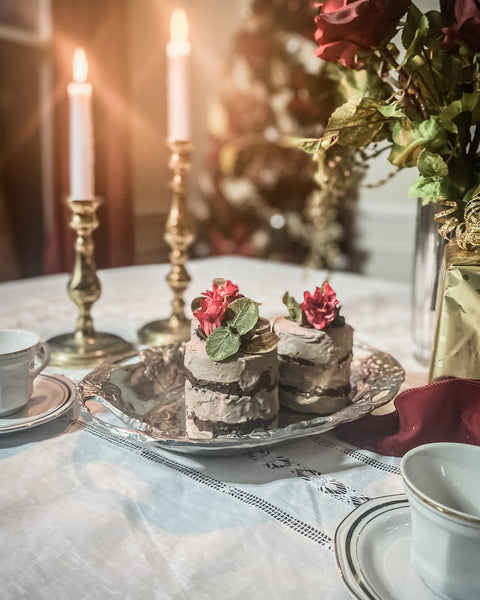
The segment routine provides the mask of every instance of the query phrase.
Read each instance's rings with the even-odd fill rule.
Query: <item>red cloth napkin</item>
[[[336,433],[338,438],[351,444],[383,455],[400,456],[412,448],[425,443],[436,442],[460,442],[480,445],[480,381],[452,378],[434,382],[425,386],[406,390],[399,394],[395,400],[396,411],[385,415],[367,415],[356,421],[337,426]]]

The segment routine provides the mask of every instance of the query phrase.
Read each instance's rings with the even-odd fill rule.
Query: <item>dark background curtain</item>
[[[65,202],[69,189],[68,114],[67,84],[72,78],[72,60],[74,49],[78,46],[84,47],[89,63],[89,79],[93,87],[93,106],[95,141],[95,192],[105,200],[99,211],[100,227],[95,233],[97,267],[112,267],[132,264],[134,252],[131,195],[128,88],[126,42],[126,0],[52,0],[53,35],[52,56],[54,68],[54,174],[54,198],[52,220],[47,236],[45,267],[45,272],[70,271],[72,266],[74,233],[68,225],[71,213]]]
[[[40,103],[38,82],[43,50],[20,45],[9,41],[0,41],[0,71],[1,75],[0,102],[0,232],[1,239],[0,258],[0,280],[39,274],[43,269],[43,249],[44,245],[43,224],[41,150],[41,143],[39,109]]]

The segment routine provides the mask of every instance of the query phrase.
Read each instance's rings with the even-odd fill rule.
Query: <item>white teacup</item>
[[[44,342],[40,341],[38,335],[30,331],[18,330],[1,330],[0,335],[0,418],[18,411],[27,404],[32,394],[34,378],[47,366],[50,356],[48,345]],[[40,365],[35,369],[35,355],[39,352],[44,356]]]
[[[413,568],[421,577],[426,585],[440,598],[451,600],[467,600],[480,599],[480,446],[455,443],[431,443],[414,448],[405,454],[401,462],[401,472],[411,511],[411,563]]]

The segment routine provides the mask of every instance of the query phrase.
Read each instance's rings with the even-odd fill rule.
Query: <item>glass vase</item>
[[[433,348],[436,323],[438,289],[442,273],[445,241],[438,233],[439,224],[435,222],[434,217],[442,208],[436,203],[423,206],[418,199],[415,242],[412,300],[412,323],[413,353],[415,358],[425,366],[429,365]]]

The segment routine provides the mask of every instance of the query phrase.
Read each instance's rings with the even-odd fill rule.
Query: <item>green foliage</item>
[[[206,350],[208,357],[215,361],[221,361],[235,354],[239,350],[241,342],[241,338],[238,334],[233,332],[228,326],[220,326],[215,329],[208,337],[206,341]]]
[[[476,53],[462,40],[456,40],[456,46],[445,47],[445,22],[440,11],[423,12],[412,2],[404,19],[397,23],[402,47],[398,47],[393,30],[390,38],[384,39],[376,50],[357,53],[357,69],[347,69],[335,63],[328,64],[328,74],[338,85],[338,105],[331,115],[323,137],[319,140],[311,139],[297,142],[297,146],[317,154],[334,144],[363,149],[380,140],[387,140],[391,143],[389,161],[400,168],[418,167],[418,177],[409,189],[410,195],[422,198],[424,202],[435,202],[439,194],[458,202],[468,199],[480,177],[480,55]],[[290,299],[290,315],[295,321],[295,310]]]
[[[424,88],[424,93],[432,97],[430,103],[431,111],[436,113],[440,111],[444,105],[458,97],[459,91],[461,85],[468,85],[468,79],[472,79],[470,69],[464,67],[463,61],[457,56],[439,52],[429,57],[429,63],[424,61],[423,65],[424,77],[428,83],[428,88],[431,92]],[[458,82],[458,85],[452,85],[452,82]]]
[[[298,301],[294,297],[290,296],[288,292],[285,292],[284,297],[283,295],[282,302],[286,305],[289,314],[289,318],[301,325],[302,313]]]
[[[423,16],[423,15],[416,6],[412,4],[409,8],[407,12],[407,17],[405,22],[405,26],[403,27],[401,37],[402,43],[404,48],[408,49],[414,41],[417,31],[417,27],[418,27]]]
[[[353,101],[358,102],[363,98],[371,98],[379,100],[384,99],[388,99],[390,92],[388,87],[382,79],[378,71],[380,61],[371,59],[370,63],[372,68],[358,71],[346,69],[337,65],[328,64],[329,73],[332,78],[338,82],[337,94],[338,98],[338,105]]]
[[[385,120],[378,110],[379,102],[373,99],[367,98],[362,98],[358,103],[350,102],[344,104],[334,111],[327,125],[327,132],[334,133],[337,137],[338,143],[344,146],[355,147],[361,147],[374,141],[384,126]]]
[[[289,314],[289,319],[295,322],[299,325],[302,325],[304,320],[304,315],[301,309],[299,304],[294,297],[290,296],[286,291],[282,299],[283,302],[286,306],[288,310]]]
[[[410,187],[408,191],[409,196],[423,199],[422,200],[423,204],[435,203],[441,191],[441,183],[438,179],[429,177],[419,176]]]
[[[327,149],[335,140],[331,139],[335,136],[325,137],[321,139],[300,138],[289,136],[285,136],[280,140],[281,145],[288,147],[295,147],[303,151],[308,154],[317,154],[324,149]]]
[[[406,116],[405,111],[402,105],[399,101],[394,101],[396,102],[392,102],[378,105],[378,110],[384,117],[389,118],[401,118]]]
[[[464,114],[469,116],[469,126],[480,124],[480,94],[464,93],[461,98],[452,102],[440,112],[439,119],[444,128],[454,133],[459,133],[457,122],[460,115]]]
[[[389,157],[391,163],[402,168],[415,166],[422,151],[426,149],[432,152],[438,152],[445,148],[448,141],[448,134],[436,118],[432,117],[430,119],[418,122],[403,118],[397,121],[393,127],[392,138],[394,144]]]
[[[421,54],[423,46],[428,36],[429,30],[429,22],[427,16],[422,13],[414,4],[411,4],[408,10],[405,25],[402,31],[402,43],[406,51],[403,63],[404,65],[413,57]]]
[[[466,201],[470,199],[469,190],[472,191],[478,184],[480,176],[480,170],[477,162],[477,168],[472,168],[472,164],[468,156],[461,156],[453,157],[449,164],[449,175],[442,180],[441,194],[446,197],[460,201]]]
[[[244,335],[254,328],[259,318],[259,313],[258,304],[244,296],[230,303],[225,313],[224,322],[230,329],[240,335]]]
[[[222,361],[233,356],[241,349],[247,353],[254,354],[271,352],[276,346],[278,338],[273,332],[265,331],[255,334],[254,330],[259,320],[259,309],[257,303],[245,297],[241,297],[230,303],[225,313],[221,326],[217,327],[206,339],[206,352],[210,359],[217,361]]]
[[[420,174],[425,177],[445,177],[448,173],[448,167],[446,163],[443,159],[440,154],[435,154],[424,148],[420,154],[417,163]]]

